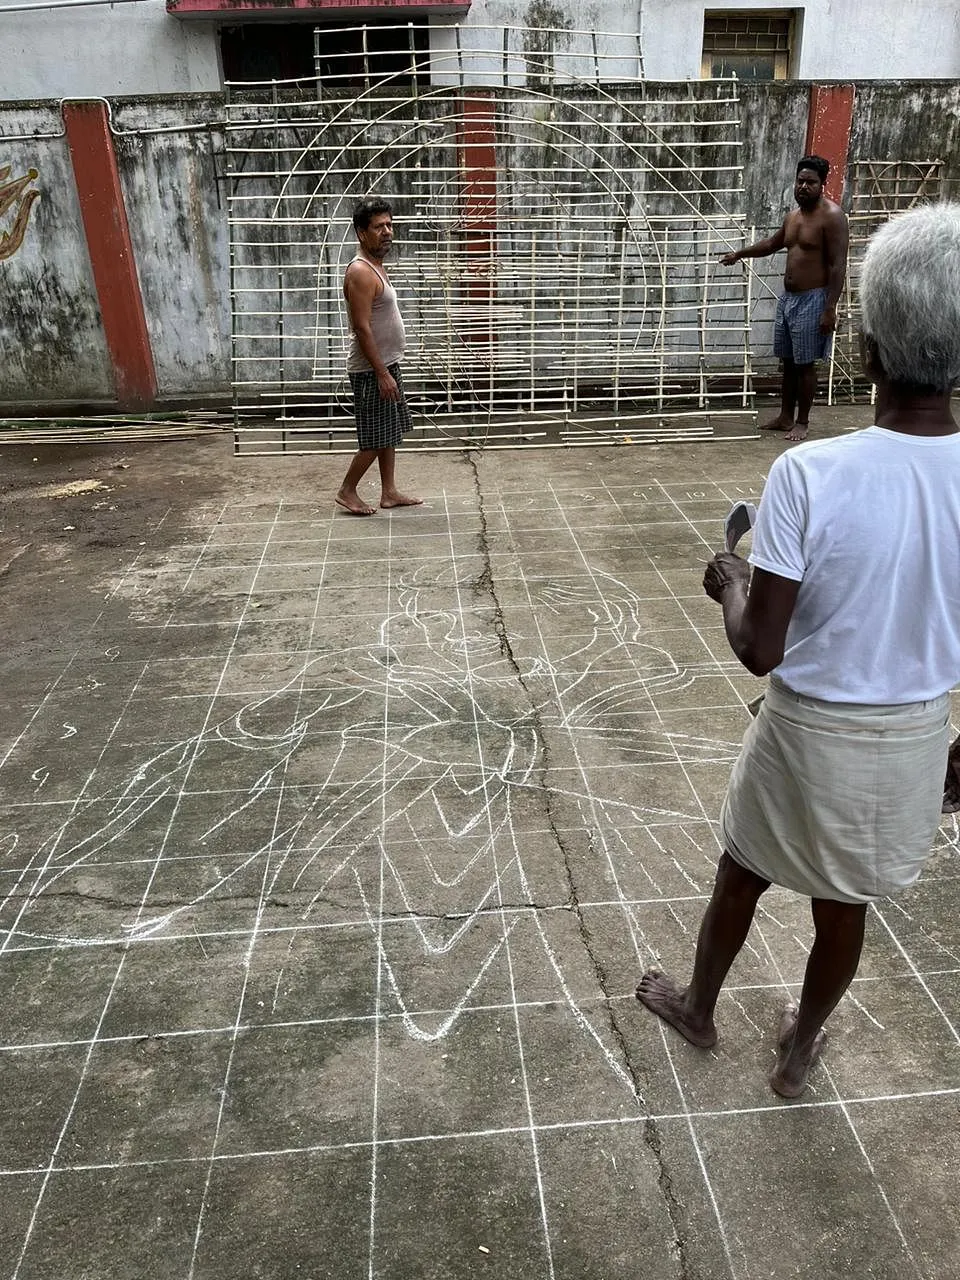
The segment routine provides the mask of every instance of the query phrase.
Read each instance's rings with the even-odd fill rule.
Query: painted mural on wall
[[[0,166],[0,219],[4,219],[11,209],[17,208],[11,229],[0,225],[0,262],[12,257],[22,245],[27,229],[33,204],[40,196],[40,191],[31,185],[39,176],[37,169],[31,168],[21,177],[8,181],[12,166]]]

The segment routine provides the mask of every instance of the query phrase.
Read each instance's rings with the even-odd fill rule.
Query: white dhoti
[[[736,861],[759,876],[807,896],[854,903],[867,902],[903,889],[916,880],[931,850],[940,818],[949,735],[950,695],[926,702],[889,706],[832,703],[797,695],[773,677],[756,719],[748,727],[720,817],[725,846]]]

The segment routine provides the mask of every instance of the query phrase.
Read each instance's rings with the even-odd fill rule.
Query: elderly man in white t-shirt
[[[750,563],[723,551],[706,567],[704,589],[722,605],[725,630],[734,653],[753,674],[771,676],[768,692],[745,736],[720,819],[724,845],[714,889],[700,929],[691,983],[684,988],[656,969],[643,975],[637,997],[696,1046],[711,1047],[718,1037],[712,1016],[723,981],[748,932],[759,897],[772,881],[812,898],[815,936],[798,1005],[788,1004],[780,1022],[778,1060],[769,1081],[776,1092],[789,1098],[801,1095],[823,1043],[823,1025],[857,973],[868,903],[914,883],[932,846],[939,820],[949,732],[949,689],[960,681],[960,435],[950,409],[951,389],[960,378],[960,205],[939,205],[915,210],[883,226],[868,246],[860,284],[864,370],[877,386],[876,425],[849,436],[801,445],[776,459],[763,492]]]

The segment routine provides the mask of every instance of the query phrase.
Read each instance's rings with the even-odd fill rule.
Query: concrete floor
[[[685,974],[718,853],[715,820],[758,683],[734,661],[699,577],[733,499],[757,496],[780,437],[731,444],[402,456],[401,479],[428,498],[424,507],[354,520],[331,504],[343,458],[234,461],[228,440],[46,455],[7,452],[0,569],[9,627],[0,697],[0,966],[4,995],[0,1017],[0,1273],[14,1280],[493,1277],[532,1280],[758,1280],[762,1277],[957,1277],[960,1092],[960,827],[945,818],[938,847],[914,891],[871,909],[863,964],[804,1099],[786,1104],[768,1090],[778,1010],[799,982],[811,934],[808,905],[782,890],[769,893],[718,1009],[718,1048],[698,1052],[637,1005],[632,991],[650,961]],[[868,410],[820,412],[823,433],[866,422]],[[87,477],[103,488],[56,499],[42,485]]]

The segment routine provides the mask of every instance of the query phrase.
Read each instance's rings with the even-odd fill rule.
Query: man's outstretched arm
[[[721,265],[730,266],[745,258],[751,258],[769,256],[784,249],[786,241],[786,219],[778,231],[773,235],[741,249],[725,255],[720,258]]]

